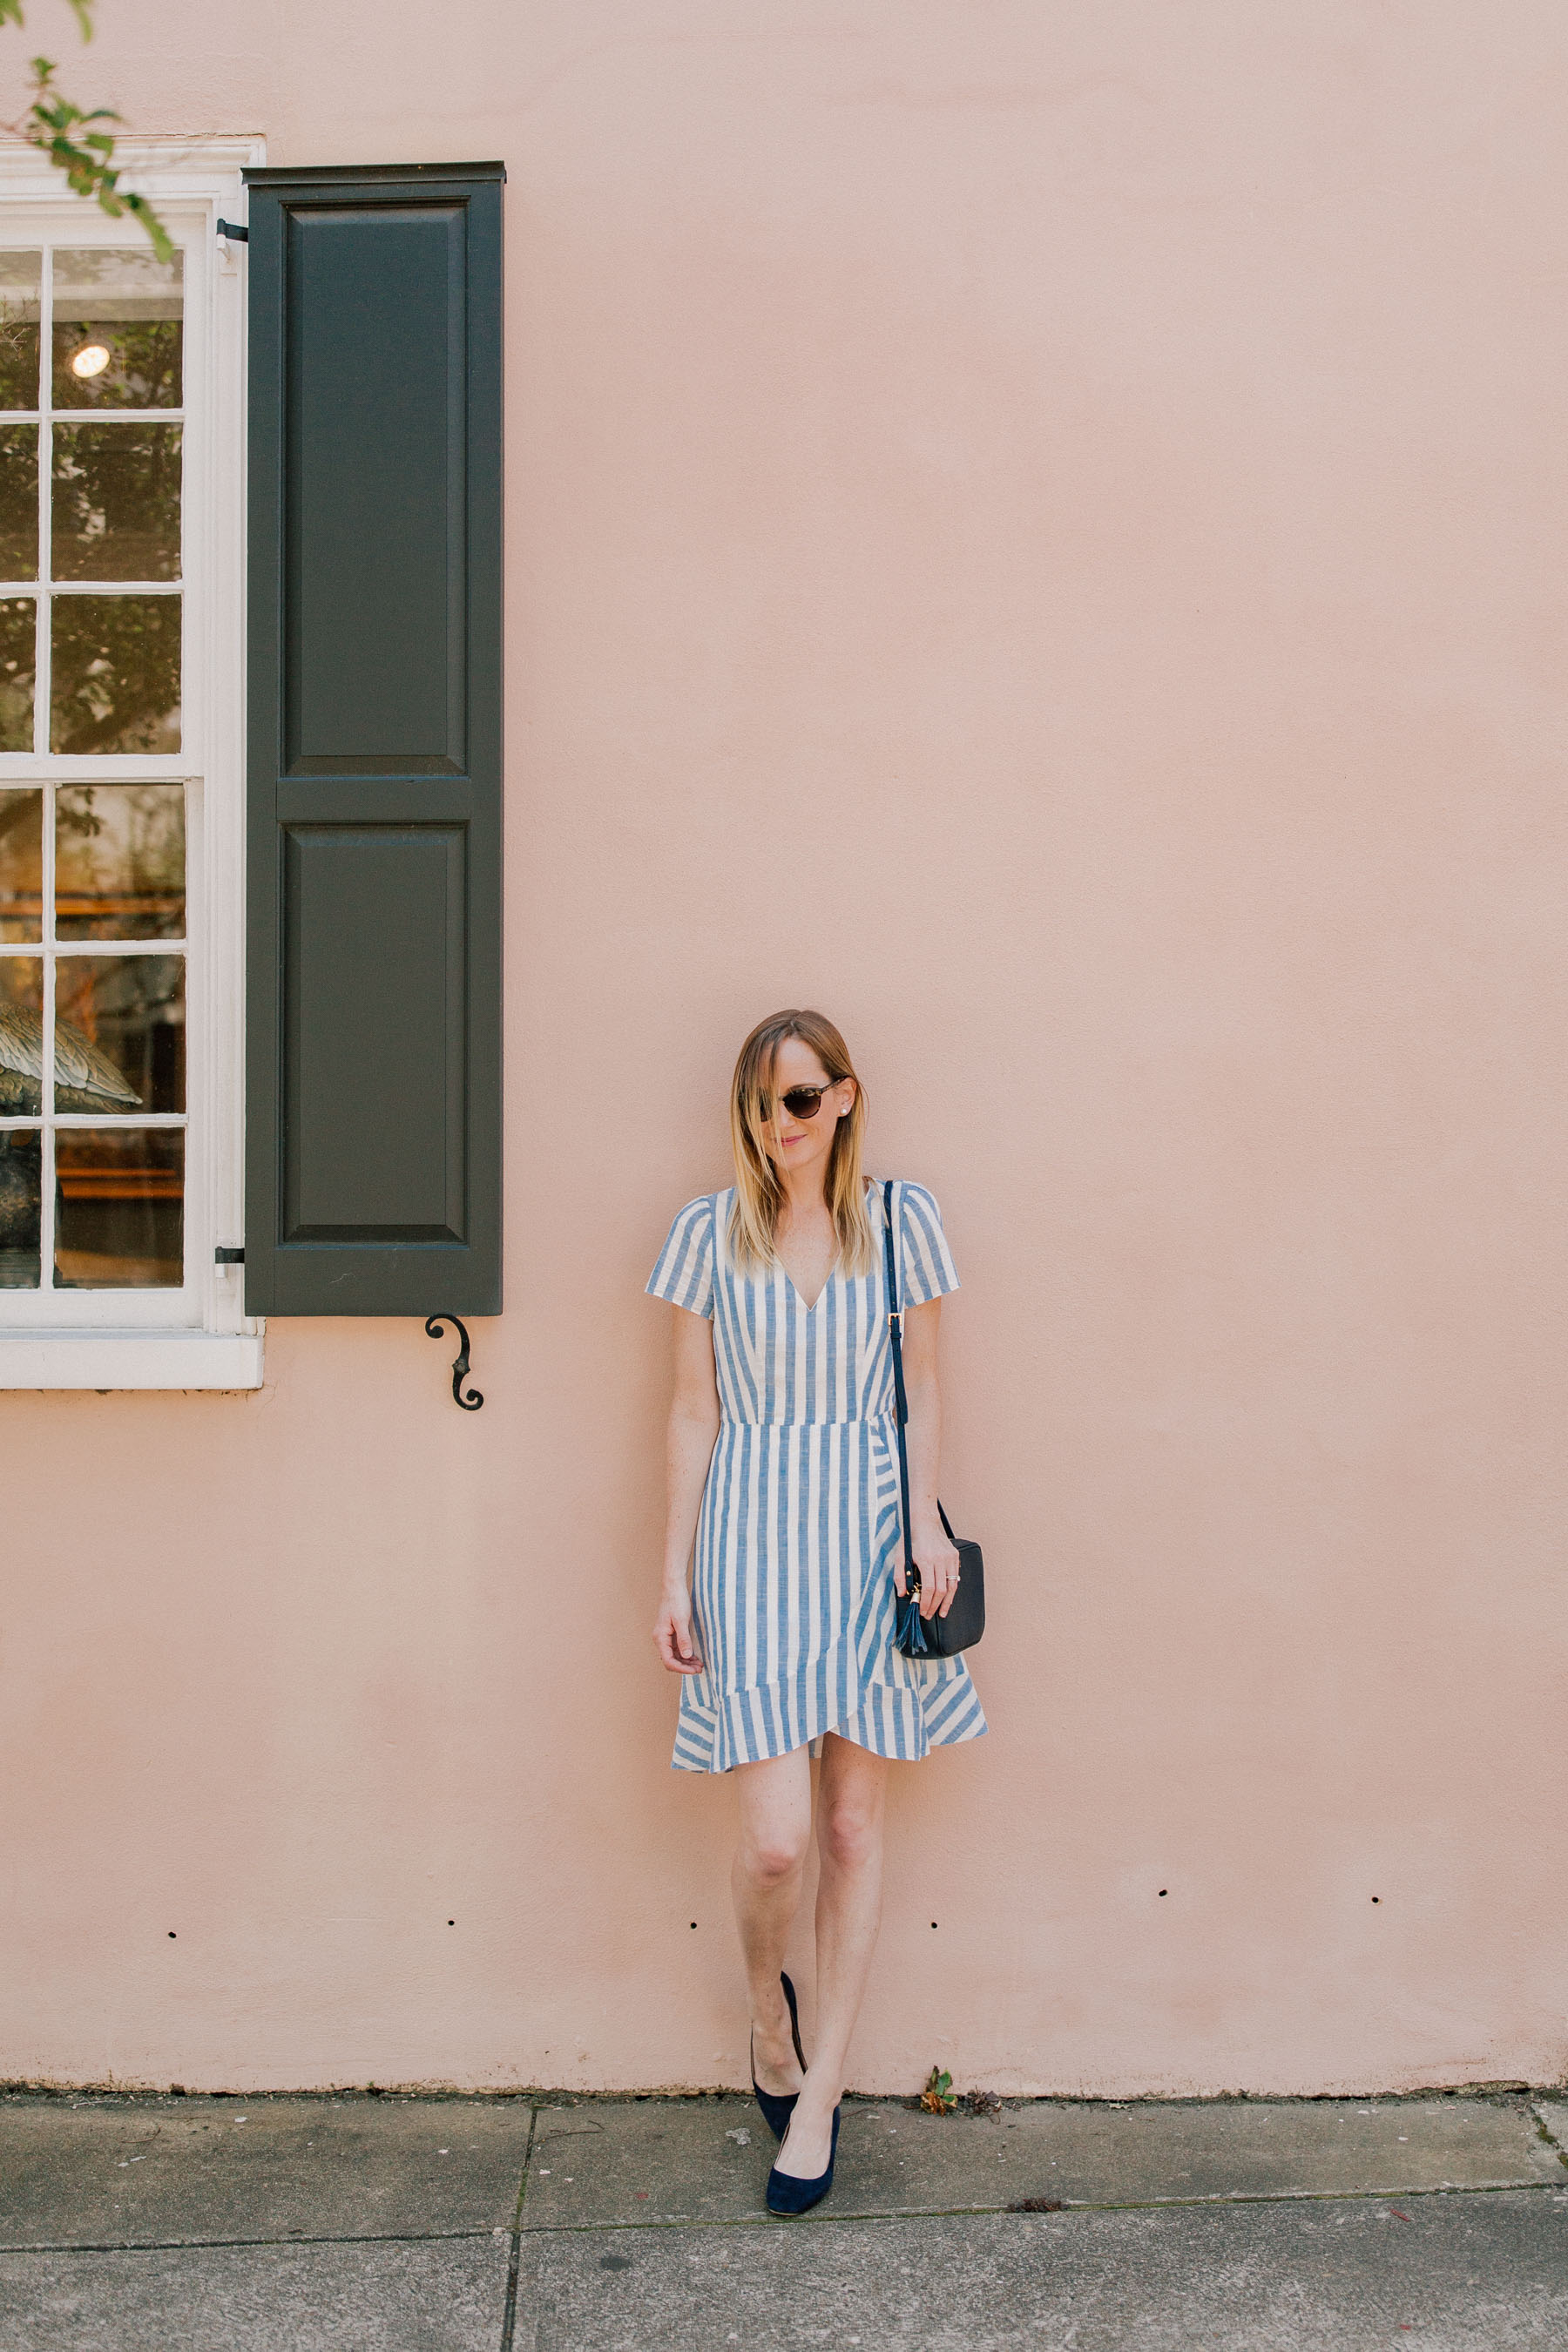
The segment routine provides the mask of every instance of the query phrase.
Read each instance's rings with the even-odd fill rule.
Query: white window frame
[[[258,138],[118,141],[115,159],[131,185],[148,195],[184,257],[184,493],[182,750],[176,757],[0,754],[0,782],[181,780],[186,784],[187,1097],[184,1286],[181,1291],[0,1292],[0,1389],[246,1389],[262,1385],[264,1323],[243,1313],[241,1267],[216,1265],[216,1247],[239,1245],[243,1233],[244,1048],[245,249],[216,235],[216,221],[245,222],[244,168],[266,162]],[[0,245],[32,250],[47,244],[147,250],[145,234],[132,219],[114,220],[66,189],[62,176],[28,147],[0,147]]]

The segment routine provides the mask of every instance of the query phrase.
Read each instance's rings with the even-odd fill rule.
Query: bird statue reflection
[[[117,1066],[78,1028],[64,1018],[57,1018],[55,1028],[55,1079],[58,1110],[85,1112],[141,1106],[142,1098]],[[38,1012],[0,1000],[0,1115],[24,1115],[39,1109],[43,1063],[43,1025]]]

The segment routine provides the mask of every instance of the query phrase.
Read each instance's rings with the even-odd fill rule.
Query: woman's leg
[[[741,1831],[731,1872],[732,1897],[747,1975],[755,2078],[763,2089],[780,2096],[799,2091],[803,2077],[794,2049],[789,2015],[779,1979],[785,1943],[798,1902],[811,1831],[810,1752],[804,1748],[785,1756],[734,1768],[740,1801]]]
[[[825,1740],[819,1784],[817,1837],[820,1870],[816,1917],[817,1969],[814,2053],[778,2164],[779,2170],[808,2179],[822,2175],[830,2158],[833,2113],[842,2095],[847,2050],[869,1975],[880,1918],[886,1761],[831,1733]]]

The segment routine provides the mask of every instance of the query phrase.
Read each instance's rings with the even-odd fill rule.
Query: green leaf
[[[953,2112],[957,2103],[952,2089],[952,2076],[950,2071],[934,2066],[921,2095],[920,2104],[926,2111],[937,2114],[948,2114]]]
[[[111,132],[90,126],[121,120],[113,109],[100,107],[86,111],[58,90],[53,80],[57,68],[53,61],[40,56],[32,59],[33,101],[22,121],[14,127],[63,173],[73,193],[94,201],[111,218],[129,215],[140,223],[160,260],[171,259],[175,247],[148,199],[119,187],[119,173],[112,162],[115,142]],[[0,21],[21,21],[21,0],[0,0]],[[90,0],[72,0],[86,34],[90,32]]]

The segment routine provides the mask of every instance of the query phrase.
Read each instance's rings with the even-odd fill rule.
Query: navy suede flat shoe
[[[826,2169],[820,2177],[809,2179],[782,2173],[775,2168],[770,2173],[766,2191],[767,2209],[773,2213],[784,2216],[799,2216],[811,2210],[825,2198],[832,2187],[840,2123],[841,2109],[835,2107],[829,2160]]]
[[[752,2091],[764,2118],[776,2139],[783,2141],[799,2094],[775,2095],[764,2091],[756,2080],[752,2057]],[[787,1974],[781,1973],[780,1979],[790,2012],[793,2040],[797,2059],[804,2072],[806,2064],[799,2032],[796,1996]]]

